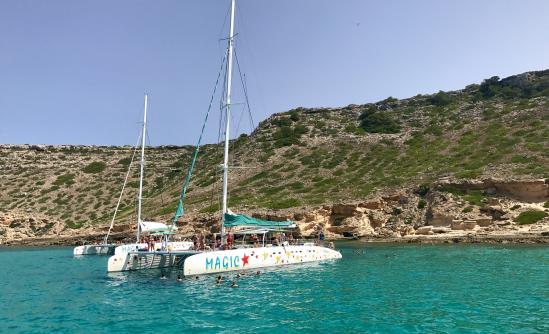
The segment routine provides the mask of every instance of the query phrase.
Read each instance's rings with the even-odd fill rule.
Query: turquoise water
[[[231,288],[226,284],[216,287],[213,276],[176,281],[177,272],[166,272],[170,279],[160,280],[160,270],[110,275],[106,273],[106,257],[73,258],[71,248],[43,249],[0,249],[0,332],[13,333],[25,332],[90,333],[148,333],[225,332],[276,333],[280,332],[327,333],[335,332],[404,333],[458,333],[467,332],[490,333],[549,333],[549,246],[435,245],[366,245],[358,243],[340,243],[344,258],[336,262],[306,265],[266,271],[261,276],[245,276],[238,281],[238,288]]]

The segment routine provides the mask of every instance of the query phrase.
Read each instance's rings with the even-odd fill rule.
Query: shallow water
[[[72,248],[27,249],[0,249],[0,332],[60,332],[64,333],[87,332],[127,332],[142,333],[156,331],[160,333],[204,332],[240,332],[267,333],[290,332],[343,332],[396,333],[417,332],[460,333],[464,332],[493,333],[549,333],[549,246],[441,245],[366,245],[359,243],[338,243],[343,253],[343,260],[267,270],[259,276],[246,275],[238,281],[238,288],[230,288],[228,283],[216,287],[212,276],[176,281],[177,271],[165,271],[169,278],[161,281],[159,270],[113,274],[106,274],[106,257],[92,256],[73,259]]]

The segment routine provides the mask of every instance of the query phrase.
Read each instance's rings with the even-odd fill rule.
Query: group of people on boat
[[[200,229],[192,238],[195,250],[219,250],[224,249],[226,250],[235,248],[235,234],[230,230],[227,232],[225,245],[221,244],[221,235],[216,233],[212,234],[206,234]],[[270,238],[264,239],[264,236],[256,234],[251,234],[249,236],[243,236],[241,240],[245,241],[246,240],[254,246],[252,247],[263,247],[265,242],[269,246],[280,246],[295,245],[299,244],[299,239],[294,238],[294,233],[288,232],[276,232],[271,235]],[[320,230],[317,235],[317,238],[315,242],[316,245],[320,246],[324,245],[325,237],[324,231]]]
[[[141,243],[145,243],[146,245],[146,246],[145,250],[150,251],[155,251],[155,246],[158,241],[154,236],[145,236],[141,238]]]
[[[192,238],[194,247],[192,247],[196,250],[207,250],[228,249],[232,249],[234,244],[234,235],[230,232],[227,234],[225,246],[222,246],[221,240],[221,236],[218,234],[209,234],[207,235],[201,230],[194,234]]]

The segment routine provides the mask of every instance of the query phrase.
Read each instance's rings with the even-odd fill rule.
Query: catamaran
[[[159,256],[164,251],[185,251],[193,248],[193,242],[183,241],[178,242],[169,240],[170,236],[176,233],[177,227],[175,224],[169,225],[163,223],[151,221],[142,220],[143,183],[145,167],[145,154],[147,123],[148,94],[145,94],[143,124],[141,134],[141,151],[140,172],[139,187],[137,203],[137,218],[136,241],[135,243],[119,245],[114,248],[112,256],[109,258],[108,271],[119,271],[135,269],[144,269],[137,265],[132,266],[129,260],[133,255],[138,254],[141,265],[151,267],[161,267],[174,265],[172,261],[165,263],[165,259]],[[143,238],[148,238],[147,243]],[[121,268],[121,270],[115,269]]]
[[[195,247],[183,251],[173,250],[164,247],[159,251],[152,252],[133,251],[123,254],[116,254],[108,259],[108,272],[177,266],[182,267],[184,276],[208,274],[232,271],[253,269],[338,259],[342,257],[341,253],[333,248],[333,244],[326,248],[320,240],[306,241],[295,240],[286,237],[296,225],[291,221],[271,221],[259,219],[242,214],[235,214],[229,210],[227,203],[229,179],[229,155],[232,81],[234,37],[235,0],[231,0],[231,13],[227,51],[222,63],[222,69],[226,58],[227,62],[225,74],[225,96],[222,105],[225,120],[224,139],[223,179],[222,196],[222,213],[219,246],[214,236],[212,247]],[[183,214],[183,206],[186,192],[199,149],[204,129],[204,124],[194,153],[173,220],[173,228],[177,221]],[[235,237],[242,239],[239,245],[234,244]],[[245,243],[247,235],[253,243]],[[211,101],[205,121],[207,121],[211,105]]]
[[[130,251],[152,248],[161,249],[164,242],[166,248],[177,250],[189,249],[194,244],[191,242],[171,242],[167,241],[167,236],[175,233],[176,226],[168,226],[162,223],[143,221],[141,218],[143,186],[143,182],[145,159],[145,145],[148,101],[148,95],[145,93],[144,108],[144,121],[140,137],[141,141],[141,152],[140,175],[138,202],[137,230],[136,243],[130,244],[109,244],[108,239],[113,228],[116,217],[131,170],[138,146],[136,145],[132,155],[124,181],[109,228],[102,242],[104,243],[78,246],[73,249],[74,256],[87,255],[103,255],[124,254]],[[152,242],[141,242],[141,234],[154,238],[160,239],[158,243]]]

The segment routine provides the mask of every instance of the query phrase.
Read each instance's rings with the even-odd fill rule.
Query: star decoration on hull
[[[243,266],[248,265],[249,265],[248,260],[249,262],[249,256],[245,254],[244,255],[242,258]]]

